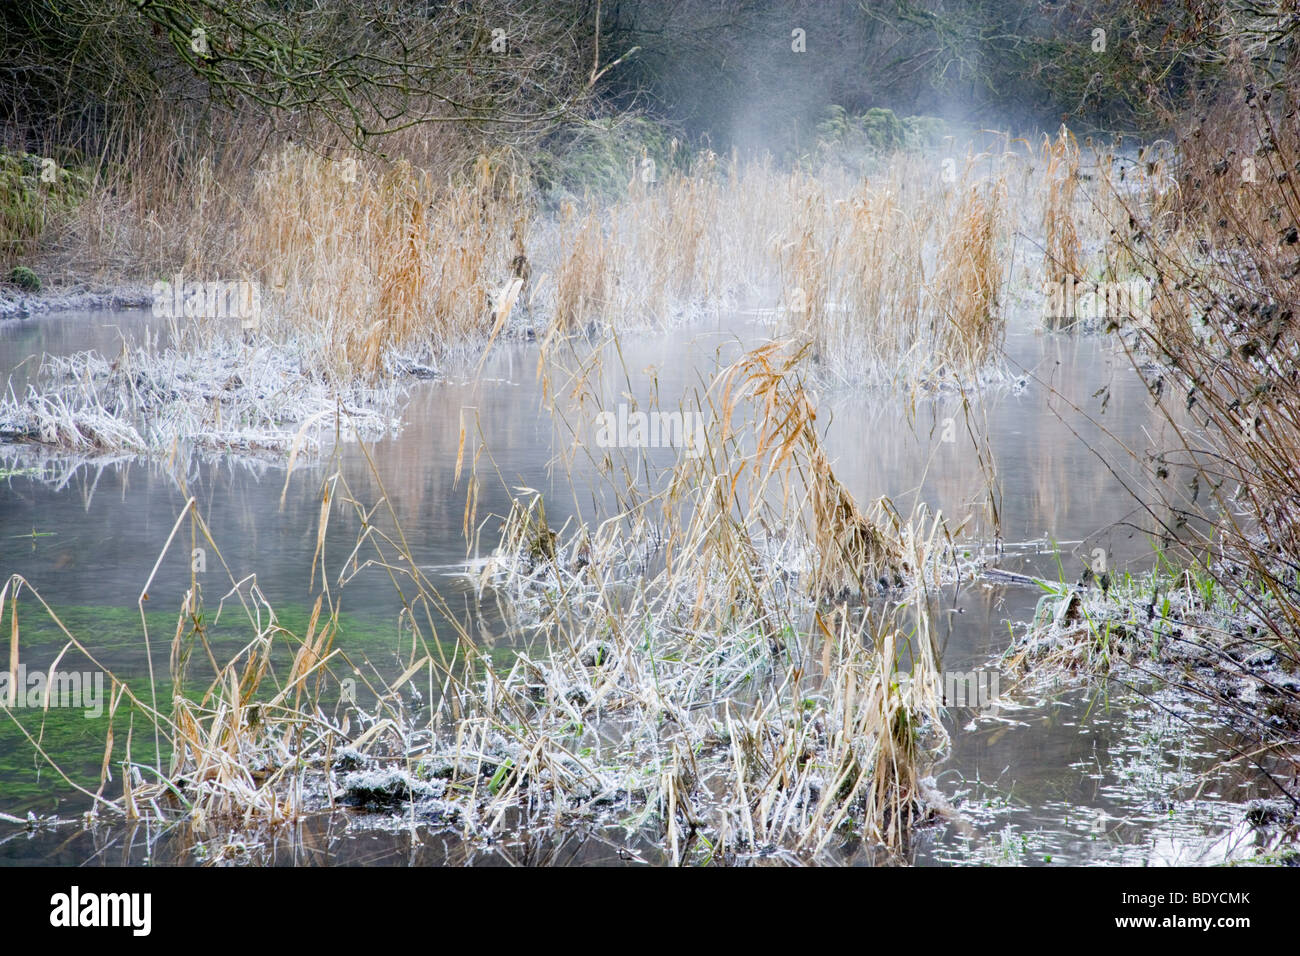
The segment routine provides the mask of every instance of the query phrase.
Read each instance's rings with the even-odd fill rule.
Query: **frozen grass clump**
[[[142,348],[109,359],[91,351],[45,359],[36,383],[21,397],[11,392],[0,401],[0,439],[29,442],[72,453],[168,454],[179,444],[217,451],[287,454],[297,448],[317,451],[324,435],[338,426],[344,438],[376,438],[399,430],[398,404],[403,392],[401,383],[336,385],[313,373],[294,349],[265,342],[260,345],[217,339],[200,348],[158,350]]]

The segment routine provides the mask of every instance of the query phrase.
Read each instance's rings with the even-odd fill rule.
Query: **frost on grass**
[[[368,385],[358,380],[341,386],[325,379],[293,347],[220,340],[198,350],[137,349],[110,359],[91,351],[45,359],[36,383],[20,396],[11,391],[0,402],[0,441],[33,443],[71,453],[156,455],[170,453],[180,444],[215,451],[284,454],[298,447],[305,452],[315,451],[338,426],[340,437],[375,439],[399,430],[398,402],[405,389],[399,384]]]
[[[1275,595],[1237,579],[1231,564],[1216,565],[1213,574],[1198,566],[1174,574],[1161,570],[1134,577],[1126,574],[1103,588],[1092,581],[1089,586],[1047,586],[1030,625],[1005,655],[1011,668],[1024,673],[1031,682],[1056,683],[1071,677],[1105,677],[1121,687],[1172,686],[1208,704],[1228,726],[1245,729],[1270,745],[1292,747],[1300,728],[1300,680],[1294,658],[1272,633],[1268,622],[1279,615]]]
[[[345,803],[361,808],[374,809],[391,809],[409,801],[418,800],[436,800],[442,796],[446,788],[445,783],[439,780],[427,782],[416,779],[402,769],[391,768],[382,770],[360,770],[347,773],[341,781]]]
[[[751,594],[738,596],[738,602],[808,620],[827,596],[854,604],[879,598],[899,599],[915,589],[940,588],[977,576],[979,562],[950,539],[942,515],[932,514],[923,506],[905,520],[883,502],[870,515],[885,528],[892,543],[873,574],[851,581],[843,577],[829,593],[824,586],[822,553],[827,544],[803,527],[753,529],[744,546],[715,553],[706,549],[692,558],[689,574],[658,575],[666,589],[665,602],[688,608],[697,606],[701,590],[728,594],[741,561]],[[615,588],[632,588],[666,568],[671,530],[643,517],[611,520],[594,527],[549,529],[540,496],[526,503],[516,499],[502,533],[502,542],[486,560],[467,563],[467,572],[481,592],[487,587],[508,600],[510,616],[519,625],[530,626],[548,617],[558,596],[586,591],[596,594]]]

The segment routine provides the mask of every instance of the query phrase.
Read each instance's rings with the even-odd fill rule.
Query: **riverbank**
[[[1235,752],[1230,760],[1254,767],[1274,785],[1276,806],[1266,812],[1264,803],[1256,811],[1260,823],[1289,825],[1300,810],[1300,789],[1292,771],[1300,757],[1300,662],[1285,634],[1274,634],[1270,622],[1280,615],[1282,599],[1246,576],[1242,567],[1223,560],[1209,570],[1194,565],[1179,572],[1160,560],[1154,570],[1139,574],[1088,574],[1075,586],[1036,579],[1032,581],[1042,593],[1033,617],[997,661],[1016,677],[1020,693],[1048,692],[1073,684],[1101,686],[1154,699],[1176,712],[1200,705],[1241,745],[1224,745]]]
[[[46,287],[39,292],[25,292],[11,285],[0,284],[0,320],[21,319],[60,312],[114,310],[151,307],[153,300],[152,288],[136,283],[104,284],[86,281]]]

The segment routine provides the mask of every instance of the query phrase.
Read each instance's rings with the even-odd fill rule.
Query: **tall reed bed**
[[[776,240],[789,324],[810,337],[822,376],[843,382],[901,381],[905,385],[977,379],[1002,342],[1005,324],[1001,291],[1007,274],[1001,261],[1009,241],[1005,173],[978,174],[973,156],[950,182],[938,162],[918,163],[916,157],[898,156],[869,179],[837,183],[796,173],[767,199],[788,216]]]
[[[563,211],[559,239],[562,257],[557,270],[554,287],[552,327],[561,332],[576,330],[607,319],[613,308],[614,277],[609,246],[599,214],[591,209],[580,217],[573,203],[568,203]]]
[[[1044,136],[1037,162],[1045,172],[1040,183],[1025,183],[1025,189],[1040,197],[1041,222],[1034,224],[1043,237],[1041,265],[1035,285],[1041,283],[1042,318],[1047,329],[1095,328],[1106,329],[1148,318],[1154,304],[1149,289],[1153,278],[1148,257],[1134,255],[1134,246],[1142,244],[1148,227],[1165,234],[1179,229],[1179,186],[1170,172],[1171,144],[1161,140],[1138,146],[1126,145],[1121,137],[1107,146],[1087,139],[1082,148],[1064,125],[1054,137]]]
[[[1045,165],[1045,199],[1043,207],[1044,258],[1048,282],[1059,281],[1067,276],[1083,278],[1083,258],[1076,222],[1079,213],[1077,195],[1079,180],[1080,158],[1078,146],[1072,134],[1063,125],[1054,139],[1045,136],[1042,151],[1042,160]]]
[[[1006,185],[1001,174],[978,173],[972,157],[957,182],[946,183],[939,168],[918,178],[914,158],[898,157],[867,181],[801,172],[778,174],[765,162],[721,161],[711,153],[655,182],[632,175],[627,197],[603,208],[582,200],[565,202],[555,217],[532,206],[525,175],[497,157],[480,157],[469,174],[440,183],[402,163],[386,169],[362,167],[354,182],[342,175],[341,164],[293,150],[271,160],[260,173],[242,246],[274,288],[284,287],[283,312],[292,327],[331,345],[339,373],[375,374],[386,351],[486,340],[506,325],[542,326],[561,333],[593,327],[663,327],[747,296],[776,294],[792,324],[810,337],[823,373],[844,379],[876,378],[889,369],[917,380],[976,376],[996,349],[1003,332],[999,252],[1006,247]],[[498,307],[514,278],[524,281],[504,315]]]
[[[385,376],[398,356],[438,355],[462,345],[479,346],[509,331],[664,326],[750,300],[777,306],[814,342],[820,370],[830,378],[858,380],[901,370],[917,380],[978,374],[1002,333],[996,250],[1007,244],[1001,172],[978,172],[969,161],[951,182],[937,158],[909,152],[884,159],[866,180],[840,169],[777,171],[769,160],[719,157],[707,149],[655,177],[632,167],[626,196],[604,205],[576,198],[553,209],[541,205],[524,158],[505,149],[471,154],[454,136],[434,163],[435,147],[411,134],[396,140],[392,161],[339,148],[312,151],[231,118],[223,147],[214,146],[213,130],[180,138],[158,121],[122,122],[74,231],[83,245],[152,279],[179,273],[198,281],[259,281],[268,308],[260,335],[314,351],[311,369],[337,381]]]
[[[375,169],[353,158],[334,161],[299,149],[289,149],[270,160],[257,176],[252,209],[244,224],[244,247],[249,261],[261,263],[261,275],[268,288],[284,291],[279,307],[283,331],[320,344],[324,366],[341,376],[373,376],[383,368],[383,357],[394,350],[437,352],[456,342],[486,339],[496,323],[497,300],[509,283],[528,215],[524,181],[500,156],[481,156],[468,171],[443,183],[405,163]]]

